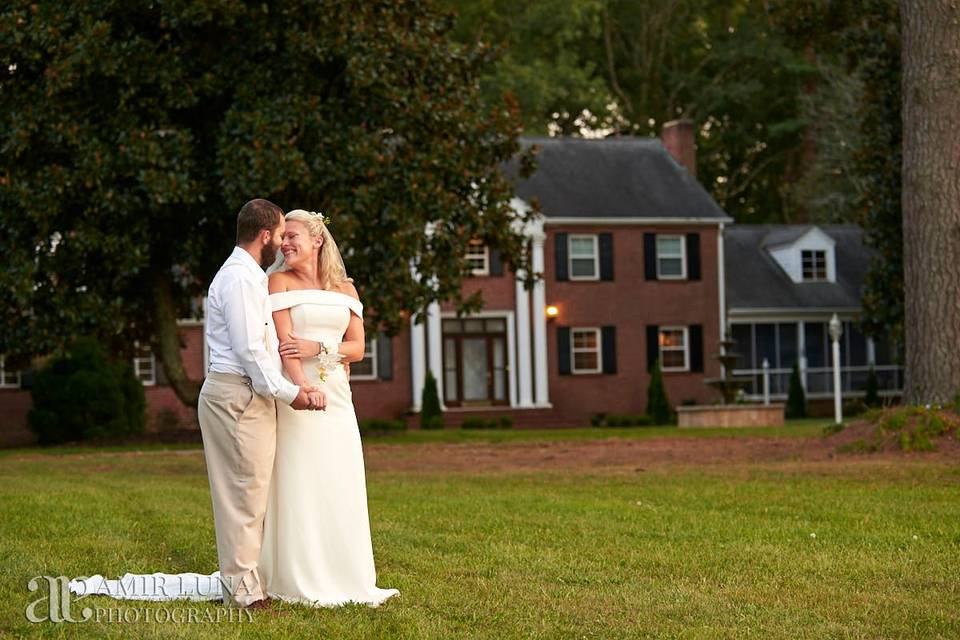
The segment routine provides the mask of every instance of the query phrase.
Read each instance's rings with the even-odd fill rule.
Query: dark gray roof
[[[719,221],[730,220],[728,216],[689,172],[672,157],[657,138],[619,137],[600,139],[534,137],[523,137],[521,143],[525,150],[535,144],[540,147],[536,172],[516,185],[516,195],[527,201],[537,198],[545,217],[602,217],[705,218]],[[517,162],[513,161],[506,168],[508,175],[516,176]]]
[[[835,241],[835,252],[837,279],[835,283],[825,282],[795,283],[769,254],[769,237],[777,238],[777,244],[783,244],[782,238],[791,237],[795,240],[812,227],[811,225],[745,225],[733,224],[724,229],[726,298],[728,309],[843,309],[860,308],[863,283],[872,258],[871,250],[863,244],[862,230],[856,225],[816,225]]]

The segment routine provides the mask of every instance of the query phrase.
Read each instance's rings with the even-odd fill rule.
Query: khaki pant
[[[263,534],[263,525],[276,447],[276,400],[254,393],[248,377],[212,372],[207,375],[199,396],[198,414],[213,505],[218,556],[225,604],[236,606],[246,606],[265,597],[266,587],[258,566]]]

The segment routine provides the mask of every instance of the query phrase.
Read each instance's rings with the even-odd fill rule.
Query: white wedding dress
[[[283,403],[278,403],[277,448],[265,521],[260,567],[269,596],[291,602],[327,608],[354,602],[375,606],[400,593],[397,589],[377,588],[367,505],[365,474],[359,430],[349,383],[343,365],[330,366],[324,358],[302,360],[306,376],[327,395],[326,411],[296,411]],[[219,572],[212,574],[127,574],[118,580],[108,580],[99,575],[70,582],[70,590],[78,594],[101,594],[124,599],[155,600],[209,600],[220,599]],[[352,312],[362,317],[362,304],[349,295],[325,290],[301,290],[272,294],[270,298],[274,311],[290,308],[293,332],[304,338],[331,343],[341,342]]]

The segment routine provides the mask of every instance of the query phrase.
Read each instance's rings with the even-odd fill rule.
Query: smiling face
[[[285,221],[281,215],[278,226],[271,231],[268,236],[268,230],[262,230],[261,235],[260,265],[265,269],[272,265],[276,258],[276,253],[280,249],[285,229]]]
[[[291,268],[295,268],[299,265],[316,261],[322,242],[322,237],[312,237],[306,224],[295,220],[291,220],[286,222],[286,227],[283,233],[280,249],[286,262]]]

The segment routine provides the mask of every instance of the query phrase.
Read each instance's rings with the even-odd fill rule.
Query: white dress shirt
[[[299,394],[299,387],[283,377],[279,346],[268,295],[268,279],[264,271],[247,251],[236,246],[234,251],[215,276],[209,287],[205,318],[205,332],[209,351],[209,371],[220,373],[229,373],[248,376],[256,393],[278,399],[288,404],[292,403]]]

